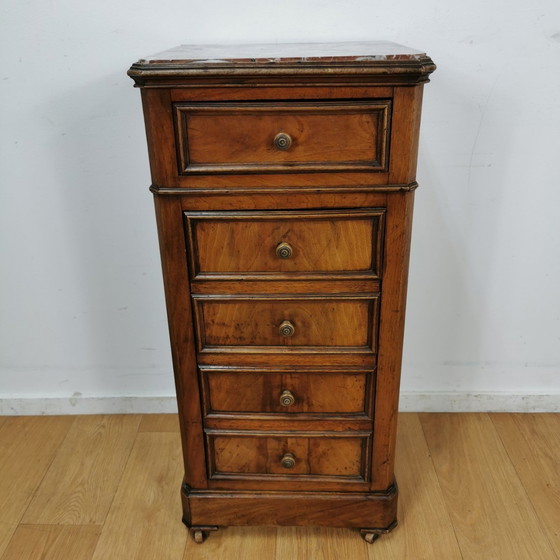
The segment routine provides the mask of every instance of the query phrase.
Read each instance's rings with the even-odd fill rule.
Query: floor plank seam
[[[129,463],[131,455],[139,433],[139,429],[144,415],[142,415],[139,421],[127,456],[119,477],[118,482],[115,487],[115,490],[109,505],[106,510],[105,515],[103,519],[102,527],[104,527],[105,523],[113,505],[116,496],[124,475]],[[95,548],[94,551],[95,554]]]
[[[433,413],[417,413],[424,441],[429,452],[430,463],[431,463],[434,473],[436,477],[438,486],[440,490],[441,495],[444,496],[444,492],[440,482],[439,474],[434,461],[432,451],[425,433],[424,425],[421,419],[421,414],[435,414]],[[449,523],[453,530],[453,533],[461,559],[464,560],[464,556],[463,551],[461,548],[460,543],[450,510],[447,502],[444,498],[445,511],[449,521]]]
[[[488,414],[493,428],[498,438],[501,443],[507,457],[519,482],[536,517],[540,522],[543,527],[545,524],[540,515],[534,503],[532,498],[524,484],[523,480],[518,471],[514,460],[512,459],[507,446],[503,439],[499,429],[495,425],[493,418],[496,414]],[[551,541],[547,531],[543,531],[550,548],[557,560],[560,560],[555,550],[554,543]],[[521,439],[524,437],[516,423],[515,425]],[[513,413],[506,413],[511,415]]]
[[[413,413],[402,425],[401,443],[406,462],[415,455],[424,467],[431,491],[440,493],[443,501],[434,504],[431,493],[421,492],[415,502],[405,500],[400,506],[401,535],[396,529],[393,542],[387,536],[374,546],[367,545],[349,529],[285,528],[273,527],[274,531],[238,527],[211,537],[208,543],[196,546],[179,520],[179,493],[175,494],[175,477],[179,483],[181,461],[178,454],[169,473],[169,452],[176,456],[179,432],[169,432],[167,421],[149,422],[158,430],[147,432],[139,430],[147,415],[136,415],[137,423],[128,423],[126,438],[119,431],[120,468],[110,471],[112,493],[105,492],[106,512],[92,523],[77,522],[74,516],[57,517],[67,509],[49,503],[52,522],[23,522],[36,506],[45,485],[57,485],[69,470],[59,464],[81,457],[71,446],[79,441],[80,415],[45,425],[32,417],[29,422],[12,426],[20,440],[8,471],[7,490],[11,476],[22,478],[13,462],[19,460],[22,466],[40,457],[32,479],[10,519],[10,531],[5,532],[0,560],[36,559],[45,546],[46,558],[67,558],[71,547],[81,550],[84,559],[115,557],[121,559],[135,556],[128,541],[135,535],[153,552],[145,556],[154,559],[155,543],[163,535],[173,546],[166,558],[177,560],[204,558],[235,559],[239,556],[268,559],[291,557],[295,559],[320,557],[329,560],[340,557],[364,560],[382,557],[396,559],[453,557],[459,559],[485,558],[490,549],[480,547],[478,530],[482,531],[491,547],[497,538],[502,546],[492,549],[492,558],[541,558],[560,560],[554,517],[557,503],[550,494],[557,486],[557,424],[560,414],[551,425],[539,414],[484,413],[472,414]],[[165,496],[155,504],[166,520],[161,532],[150,523],[133,529],[130,523],[122,523],[120,496],[139,504],[136,513],[142,521],[148,518],[150,503],[138,499],[141,488],[152,488],[153,480],[142,475],[154,459],[162,463],[152,472],[161,474]],[[501,523],[493,530],[481,525],[469,527],[465,517],[480,506],[489,520],[498,514],[498,507],[506,505],[519,531]],[[500,489],[486,509],[471,494],[480,495],[477,482],[490,466],[496,467],[494,477]],[[423,503],[438,521],[438,532],[424,534],[428,517],[418,520],[418,509]],[[69,493],[76,493],[77,483],[66,482]],[[522,522],[530,523],[531,534],[524,534]],[[145,454],[148,443],[150,449],[158,449],[157,456]],[[414,507],[415,518],[408,519],[407,507]],[[102,424],[113,415],[99,415]],[[43,444],[41,448],[32,445],[32,439]],[[513,553],[512,542],[518,544],[517,554]],[[422,547],[416,539],[429,539]],[[88,447],[92,454],[96,455],[96,447]],[[51,426],[57,430],[50,438]],[[524,544],[531,538],[532,546]],[[412,477],[417,482],[425,478]]]
[[[71,429],[78,419],[74,416],[66,431],[66,433],[53,453],[51,459],[46,467],[42,476],[40,480],[35,488],[31,494],[27,503],[20,518],[19,518],[17,526],[19,527],[21,525],[21,521],[25,516],[37,493],[44,481],[64,443],[68,437]],[[43,523],[40,525],[49,525],[47,524]]]

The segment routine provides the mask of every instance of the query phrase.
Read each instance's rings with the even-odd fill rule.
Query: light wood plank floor
[[[154,415],[50,417],[0,417],[0,560],[342,560],[452,560],[456,559],[505,560],[560,560],[560,414],[400,414],[397,448],[397,475],[400,491],[398,528],[369,546],[353,530],[305,528],[228,528],[212,534],[202,546],[192,543],[181,521],[179,493],[182,471],[178,422],[175,415]]]

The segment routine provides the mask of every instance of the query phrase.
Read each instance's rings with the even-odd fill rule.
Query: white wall
[[[139,94],[125,74],[130,64],[140,57],[181,43],[317,41],[387,39],[428,51],[439,67],[426,89],[420,155],[403,376],[403,404],[409,408],[472,409],[555,409],[560,401],[560,225],[560,184],[557,165],[560,151],[560,4],[557,0],[514,1],[442,0],[375,2],[368,0],[268,0],[144,1],[9,0],[0,6],[1,33],[0,108],[2,202],[0,206],[0,412],[118,410],[172,408],[173,385],[161,278]],[[126,396],[147,397],[144,401],[95,399]]]

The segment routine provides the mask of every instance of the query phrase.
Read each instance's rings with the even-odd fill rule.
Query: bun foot
[[[395,528],[398,522],[395,519],[390,525],[384,528],[361,528],[360,531],[362,537],[368,544],[372,544],[382,535],[388,533]]]
[[[199,527],[195,526],[190,528],[190,532],[191,536],[195,543],[202,544],[206,539],[211,531],[217,531],[219,527]]]
[[[205,539],[207,535],[207,534],[200,530],[195,530],[190,532],[193,539],[197,544],[201,544]]]
[[[373,544],[380,536],[379,534],[370,532],[363,532],[362,530],[361,534],[362,538],[369,544]]]

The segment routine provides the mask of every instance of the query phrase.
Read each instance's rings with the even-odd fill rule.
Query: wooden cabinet
[[[422,90],[435,66],[427,55],[392,43],[325,44],[182,47],[135,63],[128,72],[142,93],[163,270],[185,464],[182,489],[183,519],[199,543],[209,531],[228,525],[318,525],[356,528],[369,543],[396,525],[397,489],[393,469],[406,292]]]

